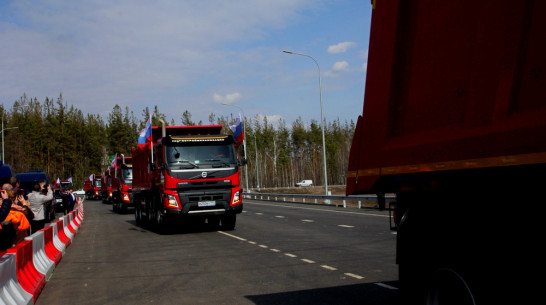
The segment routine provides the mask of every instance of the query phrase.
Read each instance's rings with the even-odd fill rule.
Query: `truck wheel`
[[[147,224],[151,226],[153,226],[155,222],[155,217],[154,212],[152,208],[150,203],[148,201],[146,204],[146,210]]]
[[[476,304],[475,298],[470,289],[468,284],[463,277],[459,275],[456,271],[446,268],[442,268],[435,271],[427,286],[425,300],[425,304],[435,305],[446,304],[453,304],[466,305],[464,304],[472,305]]]
[[[142,213],[141,209],[138,205],[135,205],[135,221],[138,226],[142,225]]]
[[[232,230],[235,228],[236,222],[236,214],[234,213],[229,212],[222,216],[221,220],[222,228],[225,230]]]
[[[155,223],[158,228],[165,226],[166,222],[164,215],[162,215],[160,210],[156,210],[155,213]]]

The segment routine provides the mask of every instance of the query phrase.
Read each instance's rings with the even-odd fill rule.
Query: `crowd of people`
[[[2,200],[0,211],[0,251],[3,251],[22,241],[26,237],[44,228],[46,221],[46,207],[54,198],[53,192],[50,185],[44,180],[35,183],[31,192],[27,195],[24,189],[20,187],[19,181],[16,177],[12,177],[9,182],[2,185],[0,192]],[[76,202],[76,198],[70,189],[66,197],[67,201],[66,212],[72,211]]]

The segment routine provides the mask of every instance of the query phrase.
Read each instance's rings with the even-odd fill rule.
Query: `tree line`
[[[86,114],[66,102],[61,94],[56,99],[46,98],[42,103],[36,98],[30,98],[25,94],[13,103],[10,108],[0,105],[4,133],[3,158],[4,164],[9,164],[15,173],[38,169],[44,170],[52,180],[72,178],[75,188],[82,188],[84,180],[92,174],[100,174],[110,163],[109,157],[117,152],[127,156],[131,156],[131,147],[136,145],[139,132],[144,126],[151,113],[153,126],[161,126],[160,119],[170,125],[175,125],[174,119],[167,122],[166,115],[160,112],[157,106],[143,109],[139,118],[127,107],[123,110],[119,105],[115,105],[105,121],[99,114]],[[308,123],[299,118],[290,124],[282,120],[274,124],[265,117],[243,118],[245,130],[247,168],[241,168],[241,181],[244,188],[247,178],[250,189],[293,186],[297,182],[304,179],[312,179],[315,185],[324,185],[324,178],[321,125],[316,119]],[[338,119],[325,124],[325,137],[328,181],[329,185],[344,184],[351,143],[355,126],[354,121],[342,122]],[[181,111],[181,125],[219,124],[223,126],[222,133],[232,134],[229,126],[235,124],[238,114],[222,115],[210,114],[207,122],[193,121],[191,113],[187,110]],[[244,156],[244,149],[242,144],[239,148],[239,154]]]

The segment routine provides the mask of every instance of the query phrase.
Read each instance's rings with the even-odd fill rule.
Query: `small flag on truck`
[[[239,117],[237,118],[237,122],[233,125],[230,126],[230,129],[233,131],[234,135],[236,141],[235,148],[239,147],[240,145],[244,140],[244,132],[242,124],[241,115],[239,112]]]
[[[147,144],[152,142],[152,126],[151,115],[150,115],[148,120],[146,123],[145,128],[141,130],[139,135],[138,142],[138,148],[143,149]]]

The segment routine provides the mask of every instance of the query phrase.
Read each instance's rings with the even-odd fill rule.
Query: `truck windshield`
[[[97,187],[101,187],[101,180],[95,180],[95,186]]]
[[[182,166],[190,168],[213,167],[228,167],[233,166],[237,163],[234,152],[233,145],[231,144],[220,144],[212,145],[191,146],[186,145],[182,146],[167,146],[166,151],[167,163],[171,166]]]
[[[132,168],[123,168],[122,171],[122,178],[125,183],[128,184],[132,182]]]

